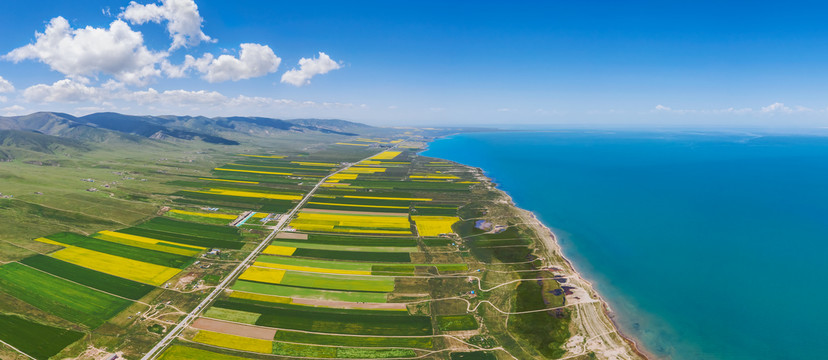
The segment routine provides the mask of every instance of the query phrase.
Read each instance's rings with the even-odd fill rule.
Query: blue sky
[[[704,2],[669,4],[662,2],[458,2],[318,1],[310,2],[173,0],[141,1],[28,2],[0,2],[0,115],[50,110],[81,114],[105,110],[136,114],[241,115],[340,118],[384,125],[448,125],[539,124],[585,126],[691,126],[828,127],[828,29],[822,17],[828,7],[822,3]]]

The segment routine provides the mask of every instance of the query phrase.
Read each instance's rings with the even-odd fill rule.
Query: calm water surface
[[[556,132],[515,132],[459,135],[435,141],[425,154],[483,168],[522,207],[532,211],[557,233],[566,254],[609,302],[615,311],[623,331],[641,341],[647,350],[666,359],[828,359],[828,260],[828,138],[689,134]]]

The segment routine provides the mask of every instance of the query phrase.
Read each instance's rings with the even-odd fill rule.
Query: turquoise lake
[[[665,359],[815,359],[828,357],[828,259],[828,137],[660,133],[560,132],[504,132],[457,135],[435,141],[423,155],[442,158],[481,168],[523,208],[531,211],[556,232],[566,255],[611,305],[622,332],[638,340],[648,352]]]

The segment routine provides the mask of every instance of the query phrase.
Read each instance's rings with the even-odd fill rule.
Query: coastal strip
[[[557,237],[551,229],[540,221],[534,213],[518,207],[511,196],[507,192],[500,188],[487,176],[482,168],[455,163],[472,170],[479,181],[498,197],[497,202],[508,204],[523,225],[531,229],[535,236],[535,244],[539,247],[537,255],[542,256],[545,268],[554,269],[567,278],[567,285],[575,288],[573,296],[567,296],[566,304],[577,309],[573,314],[572,336],[565,346],[568,354],[565,358],[576,358],[593,352],[599,359],[638,360],[656,358],[641,348],[633,338],[620,332],[618,325],[614,320],[614,314],[608,302],[598,294],[591,282],[587,280],[576,270],[574,265],[564,254]]]

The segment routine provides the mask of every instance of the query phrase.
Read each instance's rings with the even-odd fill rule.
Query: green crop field
[[[247,302],[217,301],[216,306],[224,308],[259,313],[263,315],[256,321],[256,325],[279,328],[307,331],[346,334],[383,335],[432,335],[431,318],[424,316],[411,316],[406,314],[396,315],[390,315],[377,311],[345,311],[334,312],[327,309],[319,309],[294,306],[288,307],[264,306]]]
[[[204,313],[205,317],[221,320],[250,324],[255,324],[261,314],[238,310],[226,309],[218,307],[212,307]]]
[[[498,358],[492,352],[484,351],[478,351],[474,352],[453,352],[450,356],[451,360],[495,360]]]
[[[277,296],[292,297],[308,299],[315,299],[337,301],[359,302],[372,303],[386,303],[387,293],[369,292],[357,292],[324,290],[262,283],[245,281],[237,281],[231,289],[235,290]]]
[[[67,346],[81,339],[85,334],[75,331],[57,328],[33,322],[17,316],[9,315],[0,315],[0,340],[12,346],[37,359],[47,359],[55,355]]]
[[[46,238],[51,239],[66,244],[104,253],[158,265],[176,268],[183,268],[194,262],[192,257],[168,253],[130,246],[76,234],[72,233],[59,233],[46,236]]]
[[[316,268],[348,270],[363,271],[371,271],[372,264],[366,263],[347,262],[298,258],[283,256],[263,255],[257,258],[257,262],[262,262],[276,264],[312,267]]]
[[[437,319],[438,326],[440,330],[447,331],[472,330],[477,329],[479,325],[474,315],[470,314],[463,315],[458,315],[438,316]]]
[[[314,249],[298,248],[292,256],[315,258],[338,260],[375,262],[410,262],[411,258],[408,252],[375,252],[353,251],[342,251],[330,250]]]
[[[178,345],[173,345],[165,351],[159,359],[162,360],[242,360],[246,358],[223,354],[222,354],[206,350],[199,349]]]
[[[433,346],[432,337],[373,337],[359,336],[361,337],[339,335],[319,334],[291,331],[284,330],[277,332],[274,340],[279,341],[310,344],[336,346],[378,347],[405,347],[412,348],[431,349]]]
[[[224,238],[231,239],[240,239],[239,230],[233,227],[202,224],[175,220],[163,217],[157,217],[148,221],[137,226],[137,227],[152,230],[156,230],[174,233],[184,234],[210,238],[220,235]]]
[[[171,212],[168,212],[163,215],[169,218],[182,221],[207,224],[214,225],[226,225],[230,223],[230,220],[226,219],[214,218],[202,216],[194,215],[183,214]]]
[[[275,245],[291,247],[295,247],[299,249],[327,250],[331,251],[348,252],[375,252],[388,254],[389,253],[407,253],[416,252],[419,250],[416,246],[410,247],[371,246],[353,245],[323,244],[312,243],[305,240],[294,241],[277,239],[272,242],[271,245]]]
[[[113,294],[135,300],[139,299],[154,289],[153,286],[118,277],[92,270],[43,255],[37,255],[28,258],[22,259],[21,263],[77,283],[91,287]]]
[[[417,239],[408,237],[386,237],[366,236],[344,235],[322,234],[309,234],[307,240],[303,240],[303,242],[323,244],[350,246],[373,246],[382,247],[386,246],[391,247],[417,247]]]
[[[182,244],[213,248],[241,249],[244,243],[240,242],[240,238],[231,238],[228,240],[216,238],[204,237],[176,233],[157,230],[153,230],[137,227],[133,227],[120,230],[117,232],[134,235],[147,237],[155,239],[174,242]]]
[[[0,267],[0,291],[17,298],[56,316],[94,328],[100,325],[130,305],[131,301],[108,295],[28,267],[17,263],[10,263]]]
[[[287,271],[280,284],[284,285],[320,289],[354,291],[377,292],[390,292],[394,290],[395,284],[394,277],[366,276],[336,275],[332,274],[307,273],[291,271]]]

